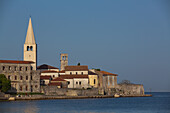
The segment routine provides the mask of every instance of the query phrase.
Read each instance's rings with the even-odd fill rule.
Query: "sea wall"
[[[144,95],[144,90],[143,85],[139,84],[120,84],[117,86],[117,90],[120,94],[127,95]]]
[[[55,86],[41,86],[41,93],[44,93],[45,95],[49,95],[64,96],[87,96],[98,95],[99,92],[97,88],[89,89],[78,89],[64,88],[58,88]]]

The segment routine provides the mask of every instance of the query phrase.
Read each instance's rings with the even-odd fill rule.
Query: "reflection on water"
[[[39,111],[39,109],[36,104],[37,104],[35,100],[35,102],[27,101],[13,101],[9,102],[3,102],[1,103],[0,101],[0,113],[2,112],[3,113],[22,113],[20,112],[25,113],[38,113]]]
[[[36,105],[36,103],[32,103],[28,102],[28,104],[27,102],[24,109],[24,113],[36,113],[40,110],[39,109]]]
[[[12,101],[0,102],[0,113],[49,113],[170,113],[170,93],[154,93],[154,97],[146,97],[126,98],[117,98],[89,99],[74,99],[54,100],[43,100],[25,101]]]

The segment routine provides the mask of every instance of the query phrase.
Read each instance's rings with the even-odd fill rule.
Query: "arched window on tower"
[[[33,47],[31,46],[30,45],[30,50],[33,51]]]
[[[28,47],[30,46],[27,46],[27,50],[28,52],[30,48]]]

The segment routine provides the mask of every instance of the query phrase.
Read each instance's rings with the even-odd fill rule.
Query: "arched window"
[[[33,47],[31,46],[30,45],[30,50],[33,51]]]
[[[22,67],[20,67],[20,71],[22,71]]]
[[[29,51],[29,46],[27,46],[27,51]]]
[[[9,66],[9,70],[11,70],[11,66]]]

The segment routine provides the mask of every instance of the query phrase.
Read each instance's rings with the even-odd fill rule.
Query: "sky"
[[[86,0],[82,1],[78,0],[43,0],[39,1],[31,0],[0,0],[0,60],[23,60],[23,45],[25,41],[29,18],[31,15],[34,33],[38,47],[38,65],[47,64],[60,68],[60,53],[68,53],[69,57],[69,65],[77,65],[78,61],[82,65],[87,65],[91,68],[99,68],[102,70],[118,74],[118,83],[124,80],[129,80],[133,83],[144,85],[145,91],[163,92],[170,91],[170,0]]]

